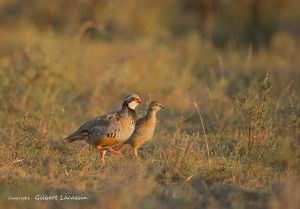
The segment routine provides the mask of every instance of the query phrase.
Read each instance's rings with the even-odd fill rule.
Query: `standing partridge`
[[[112,153],[116,155],[120,155],[122,153],[117,151],[112,148],[115,145],[123,142],[127,140],[132,134],[134,130],[137,117],[135,109],[138,105],[143,103],[139,96],[135,94],[131,94],[124,99],[121,110],[114,112],[109,113],[95,118],[85,123],[77,130],[65,138],[69,143],[73,142],[77,140],[85,140],[89,144],[99,150],[101,155],[100,162],[104,166],[105,162],[104,156],[107,151]]]
[[[161,104],[155,101],[154,101],[149,105],[148,110],[146,116],[142,118],[137,120],[134,132],[133,133],[128,140],[127,140],[123,143],[118,151],[122,152],[123,147],[127,144],[131,145],[133,149],[133,155],[140,159],[140,158],[137,151],[145,142],[150,140],[152,137],[154,133],[156,124],[156,113],[160,110],[164,108],[165,107]]]

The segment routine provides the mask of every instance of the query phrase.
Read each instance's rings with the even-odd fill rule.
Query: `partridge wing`
[[[67,137],[65,138],[68,139],[72,139],[76,138],[85,137],[93,138],[97,136],[105,134],[105,132],[108,130],[106,129],[112,125],[116,119],[116,112],[111,112],[113,113],[108,113],[108,114],[97,117],[87,122],[82,125],[74,132]]]

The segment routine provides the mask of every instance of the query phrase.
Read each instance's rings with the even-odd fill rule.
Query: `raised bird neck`
[[[135,123],[137,120],[137,115],[135,110],[130,108],[129,108],[127,104],[123,104],[122,107],[121,112],[127,114],[128,114],[128,116],[132,118]]]
[[[146,120],[155,119],[156,117],[156,111],[155,111],[151,109],[150,108],[147,112],[146,116],[145,117]]]

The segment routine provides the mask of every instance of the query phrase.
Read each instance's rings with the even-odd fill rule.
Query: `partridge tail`
[[[71,134],[65,138],[63,139],[66,140],[66,143],[71,143],[78,140],[85,140],[83,139],[87,136],[87,132],[85,131],[81,131],[79,135],[77,132],[75,132]]]
[[[63,139],[66,140],[66,143],[71,143],[78,140],[83,140],[83,139],[82,135],[74,134],[72,134]]]
[[[79,137],[77,136],[75,137],[69,137],[65,138],[66,142],[67,143],[71,143],[78,140],[83,140]]]

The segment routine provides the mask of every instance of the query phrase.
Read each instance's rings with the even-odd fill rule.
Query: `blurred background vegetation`
[[[144,36],[148,36],[160,38],[173,36],[181,37],[192,31],[200,32],[198,33],[206,39],[212,41],[214,45],[221,47],[230,45],[247,46],[251,44],[258,47],[264,47],[268,46],[276,34],[281,32],[286,33],[293,37],[299,36],[299,2],[291,0],[242,0],[238,1],[230,0],[164,0],[142,1],[130,0],[126,1],[92,0],[55,0],[47,2],[35,0],[1,0],[0,10],[1,14],[0,19],[2,27],[15,27],[27,23],[35,27],[41,31],[54,31],[58,33],[66,33],[70,35],[74,35],[89,21],[89,35],[95,38],[120,38],[135,39]]]
[[[49,1],[29,0],[0,0],[0,205],[6,208],[112,208],[285,208],[290,209],[299,208],[300,106],[300,48],[300,2],[293,0],[128,0],[53,0]],[[153,141],[146,144],[141,152],[143,159],[140,163],[126,155],[118,159],[108,156],[106,168],[99,168],[98,153],[81,142],[66,146],[60,140],[85,121],[120,107],[121,99],[132,92],[136,92],[148,103],[152,100],[158,100],[168,108],[159,113],[159,123]],[[72,202],[14,202],[6,200],[9,195],[40,194],[81,194],[89,196],[89,201]],[[202,125],[199,119],[199,112],[203,118],[210,152],[208,157]],[[138,108],[139,117],[145,114],[146,107]]]

